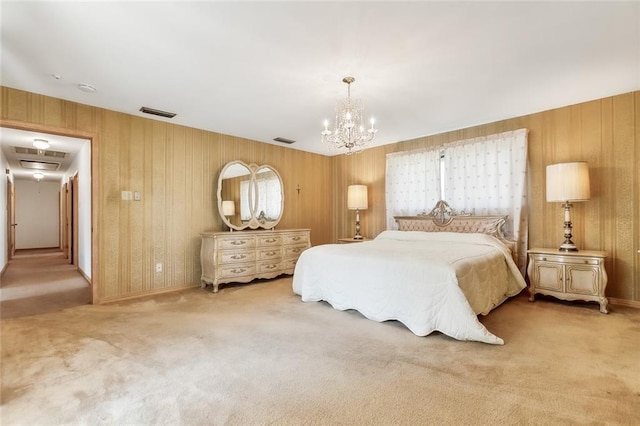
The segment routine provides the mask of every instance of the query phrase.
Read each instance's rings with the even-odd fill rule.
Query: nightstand
[[[343,244],[353,243],[357,243],[365,241],[370,241],[371,239],[364,237],[361,239],[355,239],[352,237],[348,238],[340,238],[338,239],[338,243]]]
[[[535,248],[528,250],[529,262],[527,270],[530,282],[529,292],[530,294],[529,301],[534,302],[536,293],[552,296],[562,300],[577,300],[594,301],[600,303],[600,312],[607,314],[608,299],[604,296],[607,283],[607,276],[604,263],[608,253],[600,251],[593,251],[563,252],[556,249]]]

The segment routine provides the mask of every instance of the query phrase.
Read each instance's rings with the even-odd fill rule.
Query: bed
[[[367,318],[376,321],[398,320],[416,335],[423,336],[438,331],[456,339],[501,344],[505,342],[487,330],[478,319],[478,315],[485,315],[510,297],[518,294],[526,285],[514,260],[516,243],[503,237],[501,229],[506,217],[492,216],[473,216],[455,212],[442,200],[431,212],[420,216],[396,217],[399,229],[383,231],[375,239],[355,244],[331,244],[316,246],[304,251],[297,262],[293,279],[293,290],[305,302],[325,301],[338,310],[355,309]]]

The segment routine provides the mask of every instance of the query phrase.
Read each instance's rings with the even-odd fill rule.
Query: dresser
[[[530,294],[529,301],[533,302],[537,293],[551,296],[564,300],[581,300],[598,302],[602,313],[607,313],[608,300],[605,296],[605,290],[607,283],[607,276],[604,263],[607,256],[605,252],[597,251],[560,252],[556,249],[535,248],[528,251],[529,257],[528,274],[530,282],[529,292]]]
[[[202,288],[212,284],[214,293],[218,292],[219,284],[233,282],[246,283],[258,278],[273,278],[282,274],[293,274],[296,262],[301,253],[310,246],[310,229],[296,229],[294,230],[263,230],[228,232],[209,232],[201,233],[202,240],[201,251],[201,265],[202,271],[201,282]]]

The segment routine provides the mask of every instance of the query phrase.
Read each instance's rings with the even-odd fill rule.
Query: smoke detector
[[[96,92],[96,88],[93,86],[89,84],[84,83],[80,83],[79,85],[78,83],[78,89],[84,92],[88,93],[92,93]]]

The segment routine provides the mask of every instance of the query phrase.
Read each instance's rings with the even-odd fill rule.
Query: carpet
[[[472,424],[477,425],[638,424],[640,409],[640,311],[614,305],[609,315],[600,314],[596,304],[563,302],[542,298],[530,304],[524,295],[513,298],[481,320],[488,329],[505,340],[505,346],[457,341],[439,333],[419,338],[398,322],[374,323],[354,311],[336,311],[324,302],[304,303],[291,291],[291,276],[244,285],[224,285],[217,295],[197,288],[109,305],[86,305],[38,315],[2,319],[1,425],[42,425],[75,424],[108,425],[347,425]]]

